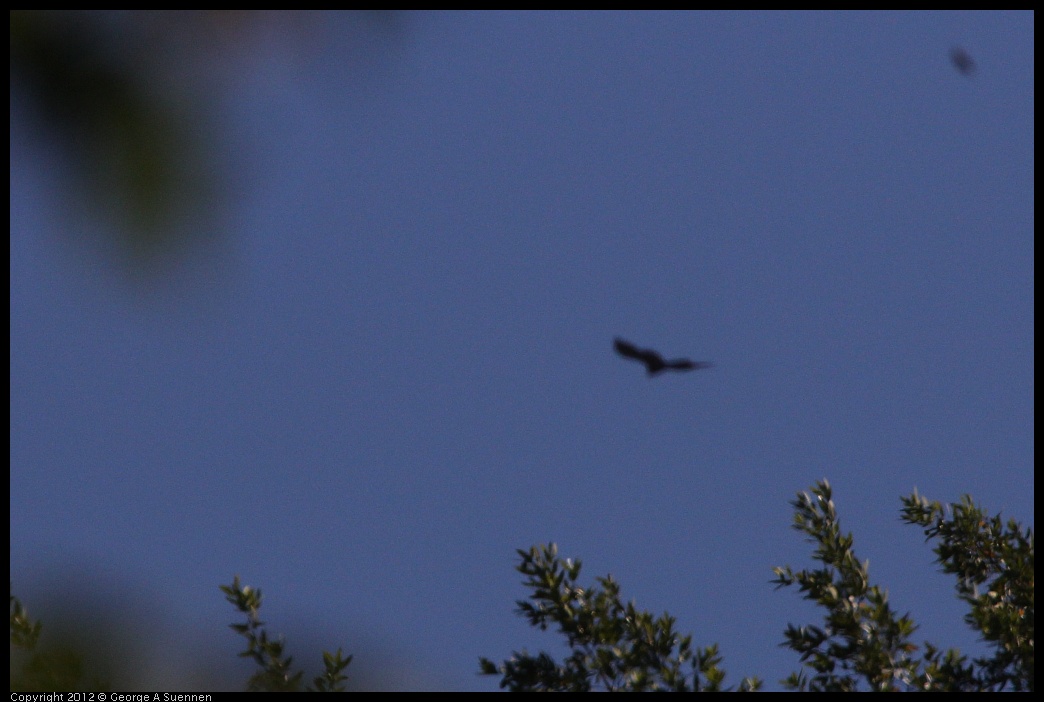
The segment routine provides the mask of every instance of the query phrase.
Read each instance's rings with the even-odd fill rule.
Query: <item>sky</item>
[[[311,18],[277,41],[256,41],[219,68],[209,109],[225,140],[213,157],[228,169],[229,196],[207,239],[148,282],[130,282],[93,221],[69,203],[61,151],[36,137],[13,99],[11,141],[11,581],[30,613],[88,592],[165,632],[156,646],[171,669],[227,659],[241,682],[252,672],[227,624],[239,619],[218,589],[235,575],[265,593],[262,617],[299,662],[315,665],[316,647],[356,654],[348,673],[366,687],[495,691],[498,679],[478,676],[478,658],[563,650],[554,633],[534,631],[513,610],[525,592],[515,550],[549,542],[583,564],[582,583],[612,573],[625,599],[656,614],[668,611],[699,646],[719,644],[729,685],[756,674],[773,690],[800,662],[780,645],[786,624],[819,624],[822,616],[793,589],[773,590],[773,566],[812,567],[811,547],[791,527],[794,496],[827,477],[845,530],[894,606],[922,626],[913,639],[984,653],[921,531],[899,522],[900,497],[914,492],[947,503],[969,494],[986,510],[1033,526],[1033,14],[1024,12],[943,13],[451,13],[398,15],[386,23],[348,14]],[[616,336],[676,357],[712,362],[711,369],[652,377],[611,349]],[[962,76],[949,59],[957,45],[975,59],[977,71]],[[167,668],[149,673],[166,682],[180,674]]]

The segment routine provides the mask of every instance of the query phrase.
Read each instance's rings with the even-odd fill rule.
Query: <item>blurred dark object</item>
[[[73,207],[86,207],[117,234],[126,253],[141,261],[175,248],[191,227],[180,226],[190,213],[208,200],[206,195],[215,183],[201,126],[202,100],[194,96],[187,81],[177,81],[173,66],[183,67],[188,60],[177,61],[187,33],[201,33],[205,14],[86,11],[14,11],[10,13],[11,100],[13,118],[16,108],[29,120],[21,119],[24,135],[58,153],[73,178]]]
[[[622,339],[616,338],[614,342],[614,349],[623,357],[639,361],[646,366],[647,373],[650,377],[666,370],[683,371],[704,369],[709,368],[712,364],[705,362],[694,362],[688,359],[665,360],[659,353],[650,349],[641,349]]]
[[[976,63],[968,53],[962,47],[953,47],[950,52],[950,57],[951,61],[955,67],[962,75],[971,76],[976,70]]]
[[[23,175],[16,160],[28,154],[51,174],[61,202],[43,204],[68,208],[60,229],[76,242],[93,238],[105,255],[116,254],[122,272],[152,274],[168,268],[194,250],[208,256],[220,251],[229,194],[236,189],[245,170],[236,166],[234,135],[227,134],[227,96],[246,78],[256,80],[268,77],[266,61],[273,56],[300,61],[303,56],[314,67],[325,68],[332,57],[365,74],[379,51],[399,29],[397,17],[389,13],[282,11],[185,11],[21,10],[10,12],[10,90],[12,179]],[[16,183],[11,197],[22,195]]]

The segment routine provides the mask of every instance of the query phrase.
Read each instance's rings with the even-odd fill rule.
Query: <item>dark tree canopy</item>
[[[642,362],[645,366],[649,376],[655,375],[665,370],[685,371],[709,368],[713,364],[706,362],[696,362],[686,359],[665,360],[660,354],[655,351],[647,349],[641,349],[618,337],[614,339],[614,348],[621,356]]]

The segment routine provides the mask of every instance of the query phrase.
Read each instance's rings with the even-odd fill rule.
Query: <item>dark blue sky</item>
[[[397,686],[495,690],[496,680],[476,676],[478,655],[504,659],[517,649],[560,651],[554,635],[532,631],[513,611],[522,590],[514,550],[549,541],[584,563],[584,580],[611,572],[638,607],[672,614],[699,646],[719,642],[730,684],[757,674],[773,689],[799,662],[779,646],[786,623],[819,623],[819,612],[769,584],[773,565],[810,566],[810,548],[791,528],[793,495],[829,477],[845,528],[894,606],[923,625],[916,638],[968,650],[975,642],[921,532],[899,523],[900,494],[953,502],[968,492],[987,510],[1033,524],[1033,17],[1031,13],[543,14],[406,14],[390,25],[329,18],[223,68],[223,96],[211,106],[225,132],[234,190],[212,246],[202,246],[158,281],[130,285],[105,247],[80,242],[93,224],[66,205],[54,150],[23,140],[24,119],[13,112],[11,176],[11,566],[14,591],[30,605],[55,587],[55,573],[162,602],[159,618],[214,657],[233,659],[240,645],[226,626],[235,616],[217,588],[237,574],[266,593],[263,618],[293,644],[306,635],[357,655],[350,672],[392,671]],[[711,370],[652,379],[611,351],[617,335],[673,355],[715,362]],[[957,44],[976,58],[976,74],[961,76],[948,59]]]

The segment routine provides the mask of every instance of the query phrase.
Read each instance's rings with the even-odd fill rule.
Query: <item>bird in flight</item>
[[[646,366],[647,374],[651,377],[665,370],[685,371],[709,368],[713,364],[706,362],[695,362],[688,359],[665,360],[660,354],[652,350],[638,348],[632,344],[617,337],[614,341],[614,349],[623,357],[640,361]]]
[[[969,54],[961,47],[955,47],[951,49],[950,55],[951,61],[957,70],[965,76],[969,76],[975,72],[976,68],[975,62]]]

